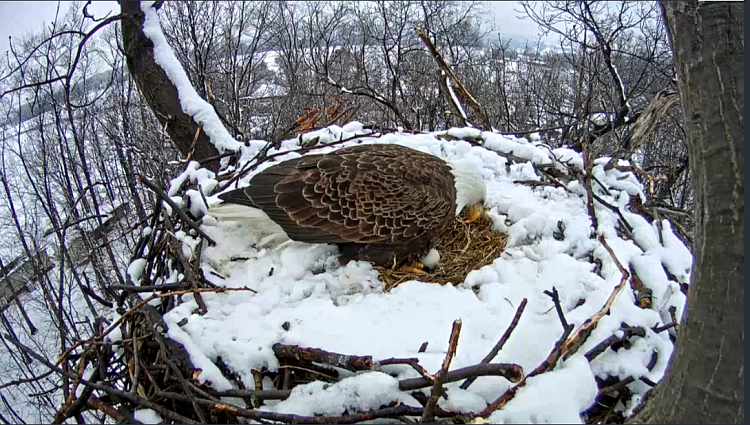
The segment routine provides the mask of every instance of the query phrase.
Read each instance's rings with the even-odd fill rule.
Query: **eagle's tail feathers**
[[[239,221],[263,224],[267,223],[270,220],[267,214],[260,209],[242,205],[225,202],[217,205],[211,206],[207,214],[226,221]]]

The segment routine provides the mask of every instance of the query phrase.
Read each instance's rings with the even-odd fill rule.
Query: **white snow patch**
[[[163,421],[162,417],[157,413],[154,410],[146,408],[147,409],[139,409],[134,412],[133,418],[138,421],[145,424],[157,424]]]
[[[398,390],[398,382],[395,378],[380,372],[370,372],[343,379],[335,384],[328,384],[318,381],[295,387],[288,399],[272,406],[264,406],[260,410],[295,414],[308,416],[317,415],[340,416],[346,411],[351,414],[376,409],[395,401],[416,407],[420,405],[414,398]]]
[[[142,258],[138,258],[131,262],[127,269],[127,273],[129,277],[132,284],[136,285],[139,283],[143,273],[148,263],[146,259]]]
[[[490,423],[582,423],[580,412],[593,404],[598,390],[596,383],[586,360],[582,355],[575,355],[553,371],[528,379],[526,386],[519,390],[516,396],[501,410],[495,412],[489,417]]]

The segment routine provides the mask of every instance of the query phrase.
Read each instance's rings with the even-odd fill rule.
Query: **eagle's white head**
[[[456,209],[455,214],[459,215],[464,208],[468,206],[469,208],[467,215],[469,222],[475,221],[481,215],[486,197],[486,187],[484,181],[474,172],[462,164],[456,163],[449,163],[454,179],[454,184],[456,191]]]

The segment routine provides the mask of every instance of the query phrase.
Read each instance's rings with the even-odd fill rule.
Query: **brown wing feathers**
[[[260,208],[294,240],[315,243],[399,243],[439,229],[451,219],[455,203],[453,179],[447,164],[438,158],[415,150],[397,145],[357,145],[322,155],[310,155],[282,162],[266,169],[252,178],[248,187],[223,194],[218,197],[226,202]]]

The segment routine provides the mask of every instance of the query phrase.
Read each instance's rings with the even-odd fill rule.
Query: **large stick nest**
[[[492,263],[503,252],[508,238],[506,234],[492,229],[492,220],[484,213],[481,218],[472,224],[466,224],[458,217],[452,222],[450,226],[439,238],[436,244],[436,248],[441,256],[440,263],[426,274],[405,273],[393,268],[375,267],[385,285],[385,290],[389,291],[404,281],[411,280],[457,285],[462,283],[470,272]]]

